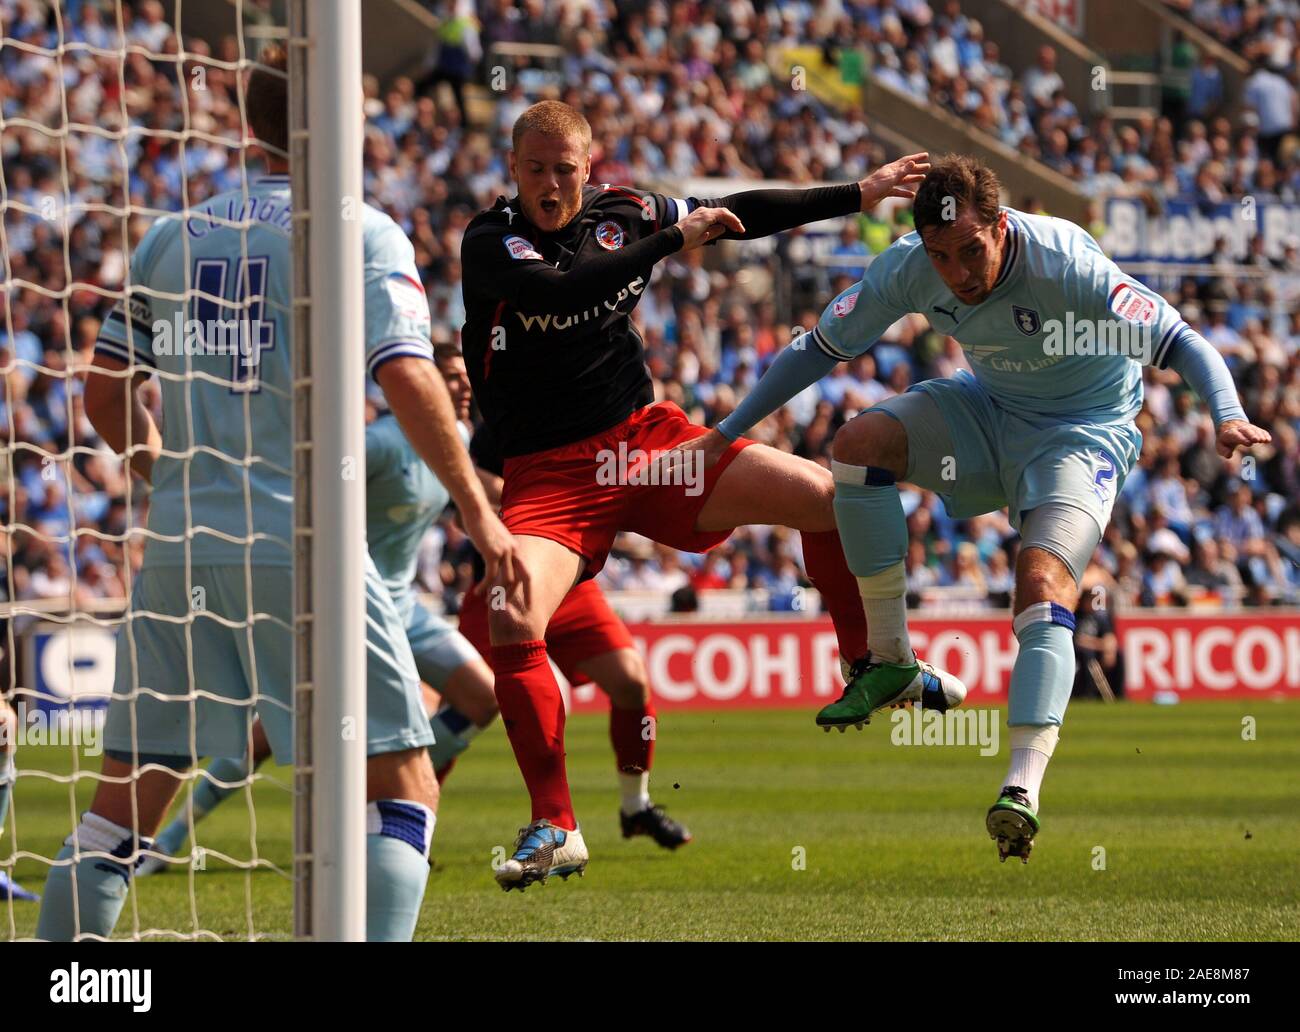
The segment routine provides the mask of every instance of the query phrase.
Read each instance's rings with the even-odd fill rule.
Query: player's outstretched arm
[[[546,262],[527,240],[503,227],[490,227],[468,233],[462,244],[461,261],[467,275],[466,287],[489,299],[500,300],[529,313],[570,314],[618,295],[625,295],[630,283],[642,275],[646,263],[652,264],[688,247],[687,228],[681,224],[666,227],[616,250],[585,257],[583,261],[564,271]],[[698,220],[697,234],[730,214],[711,213]]]
[[[1218,453],[1228,459],[1239,449],[1272,441],[1269,432],[1248,422],[1226,362],[1215,347],[1181,318],[1177,310],[1151,289],[1132,280],[1090,240],[1077,256],[1076,271],[1068,282],[1077,292],[1073,299],[1077,312],[1099,322],[1119,319],[1128,323],[1130,330],[1143,332],[1143,345],[1133,357],[1139,364],[1174,370],[1208,407],[1216,428]]]
[[[460,513],[466,532],[484,557],[486,568],[485,584],[521,585],[526,592],[528,575],[517,554],[517,543],[494,511],[458,434],[455,414],[444,380],[432,362],[416,356],[399,356],[380,365],[375,376],[395,417],[411,444],[447,488]]]
[[[1187,326],[1175,336],[1163,357],[1164,367],[1175,371],[1209,407],[1216,427],[1218,453],[1225,458],[1230,458],[1239,448],[1248,449],[1253,445],[1268,443],[1272,440],[1269,432],[1249,422],[1241,405],[1229,370],[1222,356],[1207,340]]]
[[[698,200],[702,207],[723,207],[734,213],[746,227],[740,232],[730,228],[723,236],[729,239],[754,239],[831,218],[868,211],[888,197],[910,199],[930,168],[928,153],[920,152],[882,166],[859,182],[835,186],[804,189],[762,189],[743,191],[716,199]]]
[[[800,392],[830,372],[839,361],[811,345],[813,334],[804,334],[780,353],[749,394],[734,411],[707,433],[670,451],[660,459],[662,474],[670,477],[674,469],[685,462],[687,453],[701,453],[702,468],[709,469],[715,464],[733,442],[755,424],[779,408]]]
[[[150,375],[146,372],[138,372],[127,382],[128,377],[106,374],[123,372],[129,368],[126,363],[101,353],[96,353],[91,367],[85,374],[84,404],[87,415],[98,434],[114,452],[124,455],[129,445],[135,449],[130,458],[131,468],[147,481],[151,481],[152,468],[162,449],[161,435],[150,413],[139,397],[138,388]]]

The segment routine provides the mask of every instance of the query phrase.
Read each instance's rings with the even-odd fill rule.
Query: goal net
[[[128,871],[127,900],[108,938],[272,939],[356,936],[356,906],[331,923],[320,898],[359,883],[363,908],[361,742],[338,740],[339,714],[357,712],[341,686],[360,669],[358,603],[336,598],[323,614],[322,540],[334,569],[360,568],[359,550],[332,537],[356,503],[338,497],[337,456],[360,436],[319,434],[318,391],[342,390],[313,376],[309,347],[335,344],[319,325],[345,327],[347,314],[309,301],[340,246],[335,218],[312,220],[309,196],[361,174],[339,153],[313,178],[321,150],[344,137],[338,130],[309,135],[308,20],[328,8],[325,45],[339,38],[338,2],[95,0],[0,0],[0,276],[0,373],[4,378],[0,499],[5,555],[0,800],[0,939],[37,937],[39,904],[22,900],[22,890],[39,893],[53,868],[76,865],[101,853]],[[289,84],[289,131],[282,147],[260,138],[250,121],[248,81],[255,69]],[[131,835],[116,851],[82,820],[98,795]],[[295,767],[261,763],[269,739],[281,759],[294,742]],[[160,219],[181,225],[166,249],[150,230]],[[220,257],[202,237],[218,232],[236,243]],[[97,936],[76,904],[76,936]],[[155,829],[152,815],[173,787],[178,791]],[[265,67],[270,46],[288,53],[287,63]],[[316,789],[325,773],[334,778],[327,803]]]

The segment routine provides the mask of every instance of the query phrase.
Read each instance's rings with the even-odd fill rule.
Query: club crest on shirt
[[[616,250],[623,246],[625,239],[625,231],[620,224],[612,220],[606,220],[597,225],[595,232],[595,237],[598,244],[603,248],[610,251]]]
[[[1040,315],[1034,310],[1013,304],[1012,308],[1013,320],[1017,329],[1023,334],[1030,336],[1037,334],[1041,327]]]
[[[833,311],[835,316],[841,318],[850,313],[856,305],[859,294],[859,290],[838,299],[834,302]]]

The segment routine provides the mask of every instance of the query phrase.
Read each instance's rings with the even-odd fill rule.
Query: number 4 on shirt
[[[194,317],[199,323],[204,354],[224,353],[218,348],[224,343],[232,358],[231,393],[260,393],[260,364],[262,351],[274,348],[274,323],[265,320],[265,295],[269,273],[269,258],[264,255],[237,259],[205,258],[195,261],[193,283],[199,293],[193,304]],[[233,319],[223,317],[222,308],[238,308]],[[238,273],[230,276],[232,264]]]

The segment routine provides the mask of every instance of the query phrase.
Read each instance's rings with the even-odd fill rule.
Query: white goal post
[[[363,326],[361,0],[291,0],[290,9],[291,162],[295,216],[295,596],[296,650],[295,937],[356,942],[365,938],[366,687],[365,682],[365,483]]]

